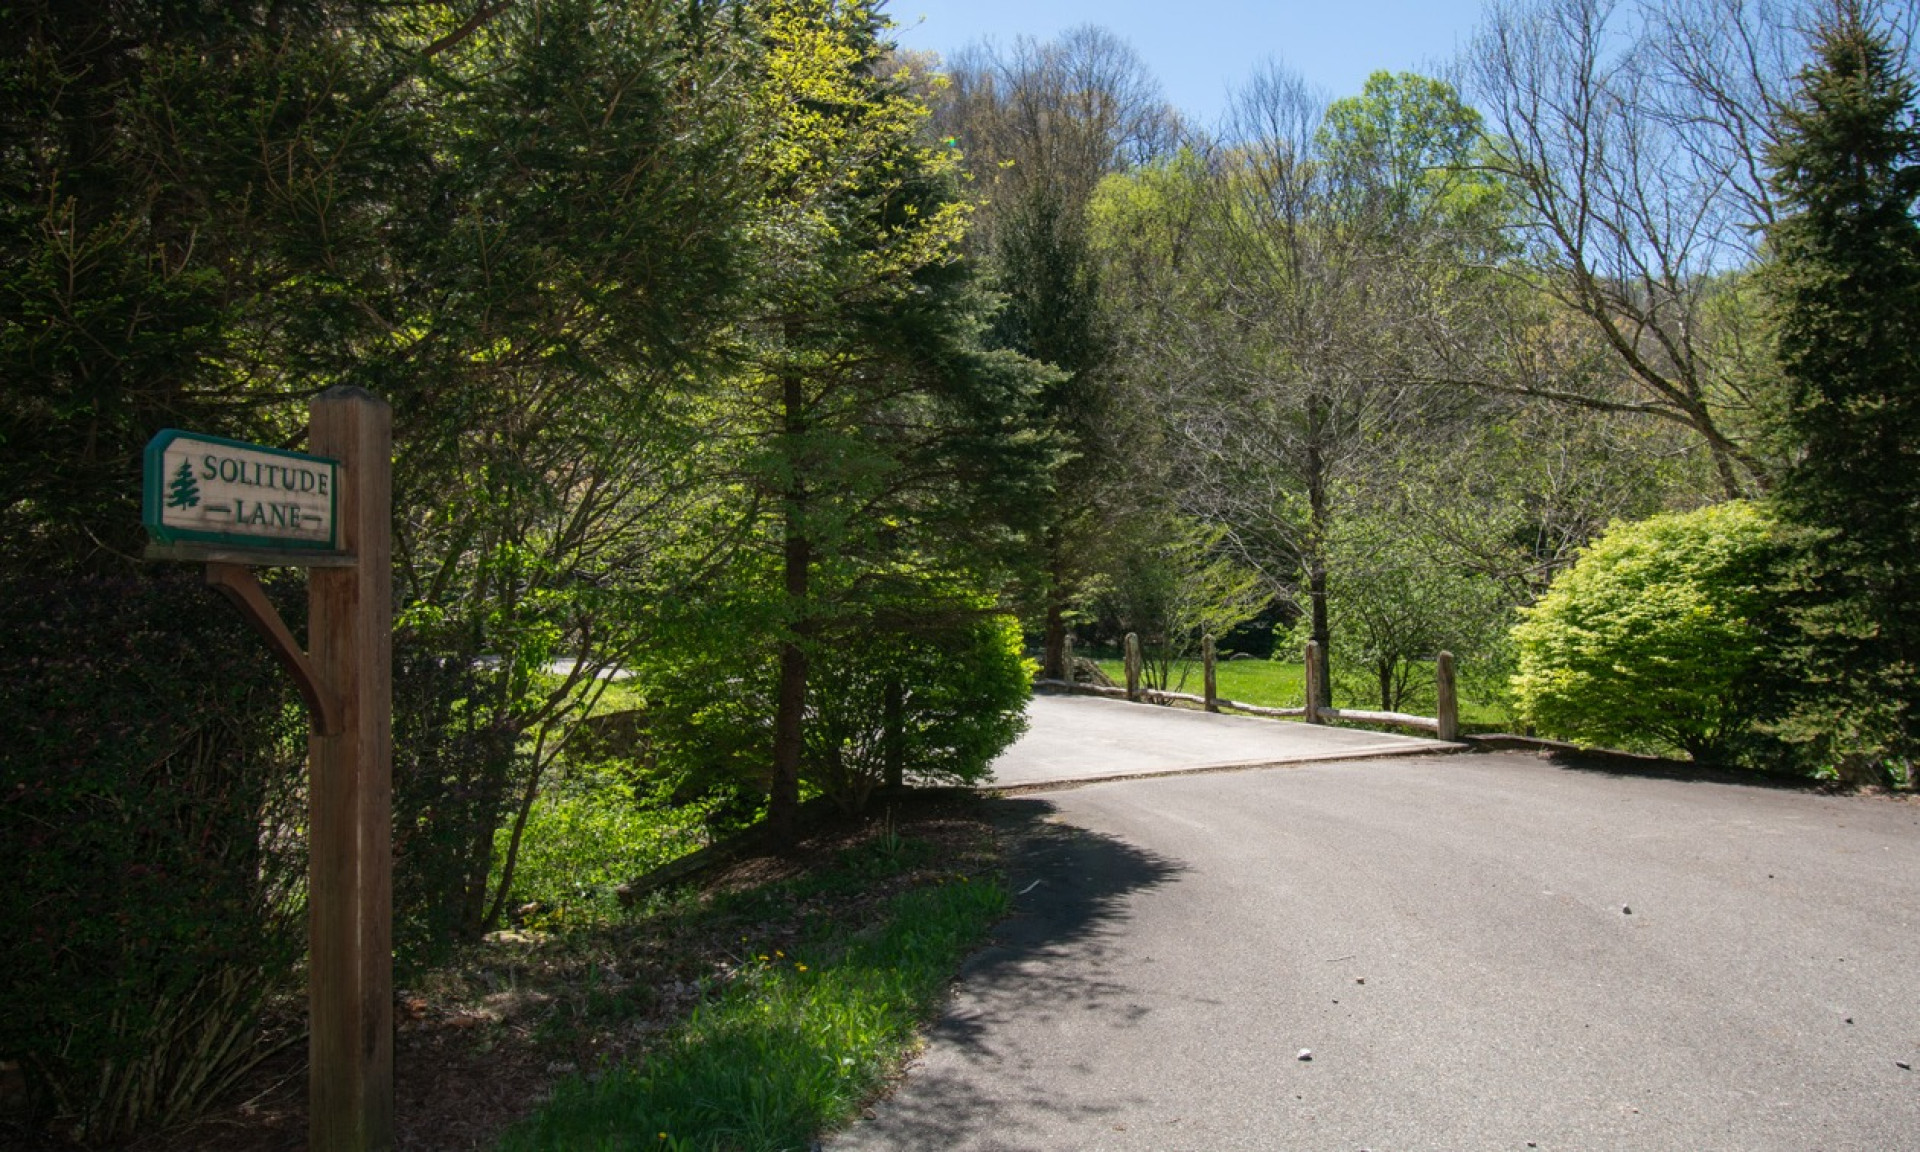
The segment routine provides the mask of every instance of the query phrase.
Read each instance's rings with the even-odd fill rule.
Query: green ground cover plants
[[[642,805],[636,802],[632,783],[607,766],[592,764],[577,768],[543,791],[530,812],[519,849],[511,900],[516,907],[538,909],[529,914],[542,929],[552,929],[557,918],[605,918],[618,914],[616,888],[637,874],[703,847],[708,841],[704,805]],[[497,831],[493,882],[497,885],[511,828]]]
[[[755,926],[784,909],[821,907],[853,899],[860,914],[806,916],[797,940],[744,932],[738,961],[690,1013],[637,1057],[562,1080],[547,1102],[505,1136],[502,1152],[646,1148],[754,1150],[805,1148],[817,1134],[843,1124],[877,1093],[917,1043],[918,1027],[938,1006],[958,964],[1006,909],[1009,896],[996,875],[957,869],[930,843],[885,824],[864,841],[839,853],[831,865],[796,879],[717,896],[703,904],[664,903],[648,915],[656,921],[683,921],[671,934],[684,934],[696,924]],[[611,999],[591,1010],[599,1016],[618,1009]],[[890,893],[877,903],[864,900],[875,889]]]
[[[427,1152],[470,1152],[474,1149],[711,1149],[802,1148],[872,1098],[914,1045],[916,1027],[935,1010],[958,964],[1005,907],[998,832],[988,802],[968,796],[922,792],[889,799],[879,815],[862,819],[813,805],[802,841],[790,852],[728,856],[664,886],[636,890],[631,899],[575,899],[555,909],[509,913],[510,926],[460,946],[438,965],[404,975],[396,990],[396,1146]],[[199,1121],[133,1146],[139,1152],[259,1152],[301,1146],[306,1125],[304,1052],[288,1051],[256,1069],[230,1100]],[[525,877],[534,890],[560,891],[576,859],[535,853]],[[0,1121],[0,1148],[14,1134]]]

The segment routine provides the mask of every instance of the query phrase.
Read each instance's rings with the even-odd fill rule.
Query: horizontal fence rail
[[[1126,687],[1079,683],[1071,679],[1036,679],[1035,687],[1071,693],[1159,704],[1184,703],[1197,705],[1212,713],[1225,709],[1257,716],[1302,719],[1311,724],[1332,721],[1413,728],[1433,732],[1439,739],[1451,742],[1459,740],[1458,710],[1454,663],[1451,653],[1441,652],[1436,659],[1436,716],[1429,717],[1397,712],[1336,708],[1316,704],[1315,697],[1322,695],[1314,670],[1318,668],[1318,644],[1309,641],[1304,655],[1308,676],[1307,703],[1300,707],[1280,708],[1257,705],[1219,697],[1215,690],[1215,661],[1213,637],[1205,637],[1202,646],[1204,695],[1145,688],[1141,683],[1142,661],[1137,633],[1127,634],[1124,661]],[[1074,667],[1070,637],[1064,662],[1070,678]]]

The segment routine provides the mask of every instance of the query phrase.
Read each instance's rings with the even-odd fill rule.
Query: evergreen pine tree
[[[1802,714],[1828,743],[1823,755],[1844,767],[1868,765],[1876,776],[1914,754],[1920,716],[1920,584],[1914,564],[1920,555],[1920,229],[1913,212],[1920,185],[1920,123],[1914,85],[1886,36],[1853,0],[1838,0],[1815,34],[1814,61],[1801,75],[1798,98],[1781,113],[1781,141],[1770,156],[1776,188],[1789,211],[1770,233],[1779,361],[1791,388],[1788,424],[1800,450],[1779,487],[1779,505],[1788,520],[1799,526],[1804,562],[1789,605],[1806,643],[1806,669],[1814,698]]]
[[[1051,374],[1020,357],[980,347],[991,304],[958,254],[969,211],[958,198],[958,155],[928,146],[925,109],[901,78],[881,67],[883,18],[862,0],[778,0],[766,7],[767,71],[759,92],[765,135],[750,162],[768,189],[755,211],[762,319],[741,351],[744,384],[728,430],[761,429],[749,469],[768,510],[768,544],[776,545],[782,615],[767,822],[774,842],[790,846],[796,835],[804,752],[820,717],[807,695],[814,655],[838,642],[892,630],[941,601],[940,586],[1012,545],[1043,493],[1050,447],[1024,423],[1034,390]]]

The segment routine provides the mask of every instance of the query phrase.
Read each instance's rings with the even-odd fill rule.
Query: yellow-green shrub
[[[1544,734],[1582,743],[1651,752],[1682,751],[1696,759],[1726,759],[1750,729],[1767,694],[1756,691],[1774,641],[1763,624],[1767,608],[1766,589],[1779,554],[1772,520],[1752,503],[1730,502],[1703,509],[1614,525],[1579,556],[1514,628],[1519,670],[1512,681],[1520,716]]]

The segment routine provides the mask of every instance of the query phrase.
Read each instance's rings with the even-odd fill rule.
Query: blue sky
[[[989,36],[1004,46],[1023,34],[1043,39],[1076,24],[1098,23],[1130,43],[1160,80],[1169,100],[1198,123],[1211,126],[1225,107],[1225,94],[1263,61],[1274,58],[1332,97],[1354,94],[1373,70],[1434,70],[1465,45],[1479,19],[1483,0],[1330,0],[1257,3],[1252,0],[1188,0],[1184,3],[1134,0],[887,0],[886,10],[897,24],[902,47],[949,53],[976,39]]]

